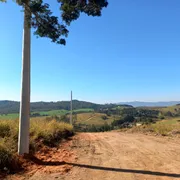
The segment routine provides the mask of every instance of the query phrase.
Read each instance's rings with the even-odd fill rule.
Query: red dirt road
[[[114,132],[108,132],[104,133],[81,133],[73,137],[72,141],[69,144],[68,149],[73,152],[73,158],[67,159],[66,165],[72,167],[67,173],[63,174],[57,171],[50,173],[45,173],[40,170],[36,172],[33,176],[27,179],[34,180],[51,180],[55,179],[66,180],[165,180],[180,179],[180,140],[177,139],[175,140],[167,138],[149,136],[141,134],[133,134]],[[63,165],[54,164],[53,166],[46,164],[45,167],[49,166],[56,169]],[[60,152],[58,156],[61,156]]]

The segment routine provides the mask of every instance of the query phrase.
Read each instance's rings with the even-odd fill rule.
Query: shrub
[[[20,168],[20,163],[17,157],[14,152],[15,152],[14,145],[15,144],[8,143],[2,139],[1,138],[0,145],[0,170],[4,170],[13,171],[19,168]]]
[[[107,120],[108,119],[106,115],[103,115],[102,118],[103,120]]]
[[[0,169],[5,169],[3,168],[7,167],[5,168],[10,167],[12,159],[12,155],[13,156],[11,151],[8,151],[10,150],[6,147],[5,146],[4,144],[0,144]]]
[[[133,116],[125,115],[127,116],[125,116],[122,118],[118,120],[116,120],[112,122],[112,126],[114,127],[118,126],[116,127],[122,127],[120,126],[124,127],[123,123],[124,125],[125,123],[125,125],[133,123],[135,120]]]
[[[0,123],[0,137],[3,138],[7,136],[10,136],[10,127],[9,123],[7,123],[3,121],[1,122]]]

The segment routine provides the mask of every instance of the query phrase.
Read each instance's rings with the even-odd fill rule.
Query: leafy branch
[[[26,6],[30,12],[31,16],[29,18],[28,16],[30,26],[34,28],[35,30],[34,34],[38,37],[45,37],[49,38],[54,42],[56,43],[65,45],[66,43],[65,37],[67,37],[69,32],[66,27],[66,25],[70,25],[71,22],[78,19],[79,18],[81,13],[85,13],[89,16],[101,16],[101,12],[104,7],[107,7],[108,3],[107,0],[56,0],[60,3],[60,7],[61,15],[62,19],[65,24],[60,24],[58,20],[58,17],[52,15],[52,13],[49,7],[49,4],[45,3],[43,3],[43,0],[16,0],[16,3],[21,6],[25,7]],[[6,0],[0,0],[0,2],[6,2]]]

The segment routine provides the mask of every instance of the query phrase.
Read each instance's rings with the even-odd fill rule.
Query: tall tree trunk
[[[29,22],[30,24],[30,15],[31,15],[26,6],[24,8],[24,22],[23,39],[23,43],[22,62],[22,81],[21,98],[20,109],[19,126],[19,130],[18,149],[18,153],[20,154],[29,153],[29,134],[30,114],[30,49],[31,45],[30,38],[31,34],[30,27]],[[27,0],[27,5],[29,2],[29,0]]]

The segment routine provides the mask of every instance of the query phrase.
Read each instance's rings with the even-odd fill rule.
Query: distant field
[[[45,111],[35,112],[31,112],[32,114],[37,113],[38,113],[42,116],[47,115],[47,116],[64,115],[70,112],[71,111],[65,110],[54,110],[50,111]],[[17,113],[13,113],[15,114],[0,115],[0,120],[3,119],[3,120],[10,119],[15,119],[19,118],[19,114]],[[91,109],[85,108],[87,109],[79,109],[72,111],[77,113],[80,112],[84,112],[82,113],[87,112],[92,112],[95,110]]]
[[[14,113],[14,114],[0,115],[0,120],[3,119],[4,120],[9,119],[9,120],[13,119],[17,119],[19,116],[19,114],[18,113]]]
[[[180,105],[175,105],[175,106],[161,107],[144,107],[145,109],[158,110],[162,112],[166,112],[170,111],[172,113],[176,113],[179,109],[180,111]]]
[[[55,115],[63,115],[68,113],[71,111],[65,110],[51,110],[53,111],[49,111],[35,112],[32,113],[38,113],[43,116],[44,115],[52,116]],[[80,112],[92,112],[95,110],[91,109],[86,109],[88,108],[84,109],[80,109],[74,110],[72,111],[77,113]]]
[[[128,106],[123,105],[125,106],[120,105],[122,106],[119,106],[112,108],[112,110],[121,109],[119,110],[129,108],[133,108],[133,107],[126,105]]]
[[[44,111],[36,112],[32,112],[32,115],[34,113],[38,113],[43,116],[44,115],[52,116],[55,115],[63,115],[69,112],[70,111],[64,110],[52,110],[50,111]]]
[[[162,120],[156,123],[157,124],[161,124],[172,125],[176,125],[180,126],[180,117],[175,117],[177,118],[171,118]]]
[[[85,109],[81,109],[73,110],[73,112],[94,112],[94,109],[86,108]]]
[[[114,122],[115,117],[113,116],[106,116],[106,114],[100,113],[80,113],[82,114],[77,114],[77,119],[76,124],[80,123],[81,124],[90,125],[94,124],[95,125],[103,125],[106,121],[109,125],[113,120]],[[105,120],[102,118],[106,117],[107,119]]]

